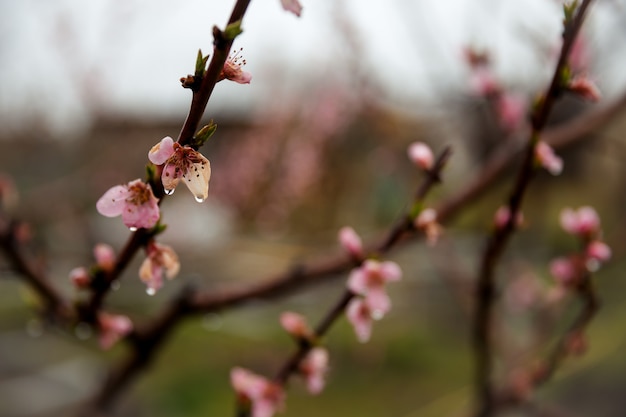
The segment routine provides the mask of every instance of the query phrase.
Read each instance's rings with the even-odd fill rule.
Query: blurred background
[[[433,204],[459,193],[497,147],[517,138],[503,129],[491,105],[472,90],[472,73],[463,53],[469,48],[489,54],[491,70],[503,87],[530,102],[548,82],[560,44],[562,14],[560,1],[437,0],[305,0],[301,19],[283,11],[278,0],[254,0],[234,46],[241,49],[253,78],[251,84],[218,83],[205,115],[218,123],[218,131],[202,150],[213,166],[209,200],[199,205],[185,189],[162,203],[163,221],[170,225],[159,241],[173,246],[181,257],[182,273],[152,298],[136,275],[143,256],[137,257],[106,304],[109,311],[127,314],[137,323],[144,322],[189,282],[207,290],[253,283],[300,262],[337,252],[336,230],[349,223],[367,240],[380,236],[404,210],[421,178],[406,156],[406,146],[419,139],[439,151],[452,145],[454,154],[444,176],[444,184],[429,196]],[[108,242],[119,251],[129,234],[121,221],[98,216],[94,203],[111,186],[144,177],[148,149],[166,135],[176,137],[187,112],[191,94],[180,86],[179,78],[193,72],[196,51],[211,52],[211,27],[225,24],[233,4],[224,1],[108,0],[0,0],[0,174],[16,190],[4,209],[30,224],[35,248],[48,265],[52,279],[70,298],[81,299],[66,279],[71,268],[92,263],[91,249],[96,242]],[[614,248],[613,260],[595,275],[603,306],[589,330],[589,350],[583,357],[567,361],[556,379],[536,393],[537,401],[569,416],[622,416],[624,406],[626,329],[624,325],[626,285],[619,274],[624,266],[626,172],[623,111],[618,113],[581,143],[560,152],[566,167],[558,178],[540,172],[523,207],[527,225],[514,239],[500,269],[497,378],[504,380],[542,355],[580,307],[570,299],[556,304],[548,302],[553,283],[546,268],[551,259],[576,249],[576,242],[557,226],[561,208],[593,205],[602,217],[606,241]],[[468,301],[479,257],[496,208],[503,202],[512,179],[511,170],[449,224],[436,248],[415,242],[390,254],[404,268],[404,280],[390,288],[395,309],[374,327],[373,341],[360,345],[345,320],[340,320],[326,339],[332,360],[327,389],[318,398],[309,396],[296,377],[290,387],[285,416],[354,415],[369,417],[466,416],[471,408],[472,378]],[[273,375],[294,347],[277,322],[280,312],[294,309],[316,322],[341,295],[346,276],[271,303],[256,300],[237,310],[184,321],[150,368],[122,396],[111,416],[232,416],[234,397],[227,380],[231,366],[242,366],[266,375]],[[43,325],[31,308],[36,299],[1,259],[0,270],[0,416],[67,416],[96,391],[110,364],[126,353],[124,345],[102,353],[88,328],[71,335]],[[626,90],[626,2],[621,0],[595,1],[583,32],[585,68],[603,93],[599,105],[568,96],[558,104],[551,124],[563,123],[623,96]],[[531,409],[506,415],[540,415]]]

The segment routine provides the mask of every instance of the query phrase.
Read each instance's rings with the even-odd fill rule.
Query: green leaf
[[[191,142],[192,147],[200,147],[214,134],[218,127],[216,123],[212,120],[206,125],[199,130],[194,137]]]
[[[241,20],[237,21],[232,23],[228,25],[223,33],[225,39],[229,40],[233,40],[244,31],[241,28]]]
[[[199,49],[198,52],[195,67],[195,76],[197,77],[201,77],[204,75],[209,55],[203,57],[201,49]]]

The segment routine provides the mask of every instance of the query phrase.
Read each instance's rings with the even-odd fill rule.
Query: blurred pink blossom
[[[601,96],[600,91],[597,86],[592,80],[585,76],[581,75],[577,75],[572,78],[568,84],[567,89],[572,92],[589,101],[596,102],[600,100]]]
[[[280,322],[283,328],[289,333],[297,338],[308,339],[312,337],[313,333],[306,320],[303,316],[297,313],[288,311],[289,312],[283,312],[280,317]]]
[[[415,220],[414,225],[417,229],[422,230],[425,234],[429,245],[434,246],[437,242],[439,238],[443,231],[443,227],[437,222],[437,213],[435,209],[431,208],[427,208],[422,210]]]
[[[309,352],[300,365],[300,373],[304,376],[308,391],[314,395],[320,394],[323,389],[325,384],[325,377],[328,370],[328,351],[322,347],[315,347]]]
[[[382,262],[368,259],[358,268],[352,270],[348,279],[348,288],[354,293],[365,297],[366,302],[374,317],[381,317],[388,312],[391,306],[390,300],[385,290],[386,283],[400,280],[402,275],[400,267],[394,262],[388,261]]]
[[[207,198],[211,173],[210,162],[199,152],[188,146],[181,146],[170,137],[168,136],[163,138],[160,142],[151,148],[148,155],[149,160],[156,165],[164,165],[161,177],[164,189],[166,194],[171,195],[182,178],[185,184],[194,196],[197,202],[202,202]]]
[[[251,417],[271,417],[278,411],[283,410],[285,395],[282,387],[244,368],[236,367],[232,369],[230,374],[231,384],[238,396],[240,401],[246,401],[251,403]]]
[[[139,270],[140,279],[147,284],[149,295],[155,294],[158,289],[160,289],[163,283],[163,272],[168,279],[174,278],[178,273],[180,269],[180,265],[178,257],[174,250],[169,246],[161,244],[151,241],[146,248],[146,252],[147,256],[142,263]]]
[[[434,163],[434,156],[432,151],[430,147],[426,144],[422,142],[415,142],[408,146],[407,151],[409,158],[416,166],[425,171],[427,171],[431,169]]]
[[[370,308],[363,298],[354,297],[347,306],[346,313],[347,318],[353,327],[358,340],[362,343],[368,342],[371,336],[373,320],[372,313]]]
[[[594,240],[587,245],[586,251],[586,255],[590,258],[596,260],[600,262],[605,262],[611,259],[612,253],[611,248],[607,244],[603,242],[598,240]]]
[[[508,205],[503,205],[498,208],[494,216],[494,223],[496,228],[500,229],[504,228],[506,224],[510,221],[511,214],[510,213],[510,209]],[[516,218],[514,226],[518,227],[522,225],[524,221],[524,217],[522,211],[517,211]]]
[[[549,265],[550,272],[557,282],[562,285],[567,286],[571,285],[578,281],[578,279],[580,272],[578,267],[574,260],[570,258],[560,257],[551,261]]]
[[[76,267],[70,271],[69,276],[70,280],[75,287],[80,289],[89,288],[91,282],[91,278],[89,273],[85,267]]]
[[[154,227],[160,216],[158,201],[152,192],[150,185],[145,183],[139,179],[130,182],[126,185],[117,185],[108,190],[97,202],[96,207],[99,213],[108,217],[113,217],[121,215],[125,225],[131,229],[146,228]]]
[[[358,259],[362,259],[364,255],[362,241],[360,237],[352,227],[346,226],[340,229],[338,235],[338,239],[341,245],[353,258]]]
[[[495,105],[500,124],[502,128],[509,132],[517,130],[523,123],[526,117],[528,104],[526,99],[518,94],[510,93],[501,93],[496,99]]]
[[[598,234],[600,231],[600,219],[595,209],[589,206],[584,206],[575,211],[569,207],[562,210],[560,214],[560,224],[565,231],[571,234],[585,238]]]
[[[133,324],[129,318],[123,315],[114,315],[103,312],[98,314],[98,322],[100,333],[99,343],[102,349],[108,349],[114,345],[117,341],[131,332],[133,328]]]
[[[563,168],[563,163],[562,159],[555,154],[553,149],[544,141],[539,141],[535,148],[535,157],[539,164],[543,167],[550,173],[553,175],[558,175],[562,172]]]
[[[115,266],[116,260],[115,254],[112,247],[109,244],[99,243],[94,246],[93,252],[96,263],[103,271],[109,272],[113,270]]]

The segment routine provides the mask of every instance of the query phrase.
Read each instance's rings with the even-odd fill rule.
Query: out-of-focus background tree
[[[472,94],[464,47],[487,51],[502,83],[530,100],[547,83],[559,45],[561,6],[557,1],[537,0],[520,2],[480,1],[308,1],[301,19],[283,12],[277,0],[253,0],[235,47],[242,48],[253,79],[250,85],[219,83],[207,113],[220,127],[203,151],[214,167],[209,200],[199,205],[180,191],[162,205],[167,231],[161,239],[176,248],[182,263],[181,276],[150,298],[136,276],[139,260],[132,264],[106,305],[141,322],[188,282],[208,289],[255,281],[296,262],[334,252],[336,231],[347,223],[370,239],[387,229],[409,200],[420,177],[406,157],[406,145],[418,139],[438,148],[453,145],[454,155],[432,202],[456,193],[505,138],[486,101]],[[94,202],[112,185],[143,177],[148,149],[165,135],[177,136],[191,97],[177,80],[192,71],[198,47],[210,52],[212,25],[226,22],[231,3],[203,1],[81,1],[0,0],[0,172],[13,181],[17,192],[12,211],[32,226],[32,233],[56,283],[74,295],[66,274],[75,266],[89,264],[92,244],[104,241],[119,249],[129,233],[120,222],[98,216]],[[348,415],[398,417],[464,415],[470,407],[472,370],[467,303],[486,231],[511,182],[511,172],[451,223],[437,248],[411,243],[392,255],[405,271],[404,281],[391,291],[395,309],[375,327],[372,342],[360,345],[344,320],[326,338],[332,359],[328,387],[319,398],[308,396],[301,385],[291,384],[286,416]],[[542,302],[552,284],[546,267],[550,259],[571,250],[575,243],[558,228],[558,212],[565,206],[594,205],[602,217],[606,240],[614,249],[614,260],[595,277],[604,306],[590,329],[588,354],[567,364],[556,380],[538,394],[543,403],[556,404],[569,415],[622,416],[626,378],[623,281],[625,167],[624,119],[619,115],[577,146],[562,152],[566,168],[560,177],[539,174],[524,208],[527,224],[501,266],[498,375],[504,377],[544,348],[573,312],[572,306],[548,309]],[[289,308],[315,319],[338,298],[345,276],[275,303],[251,303],[240,309],[184,322],[151,369],[124,395],[114,415],[153,416],[232,415],[233,395],[227,381],[230,368],[238,364],[271,375],[291,349],[291,342],[278,325],[278,313]],[[70,335],[42,325],[31,309],[33,295],[0,262],[0,416],[63,416],[95,391],[110,362],[123,353],[123,346],[103,355],[87,330]],[[591,75],[597,82],[607,103],[625,91],[626,2],[606,0],[595,3],[583,32]],[[593,106],[575,98],[567,98],[558,105],[552,123],[562,123]]]

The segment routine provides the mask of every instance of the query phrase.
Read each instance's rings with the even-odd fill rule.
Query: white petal
[[[209,181],[211,173],[210,162],[200,154],[202,161],[191,165],[190,169],[183,176],[183,180],[198,202],[204,201],[208,196]]]

